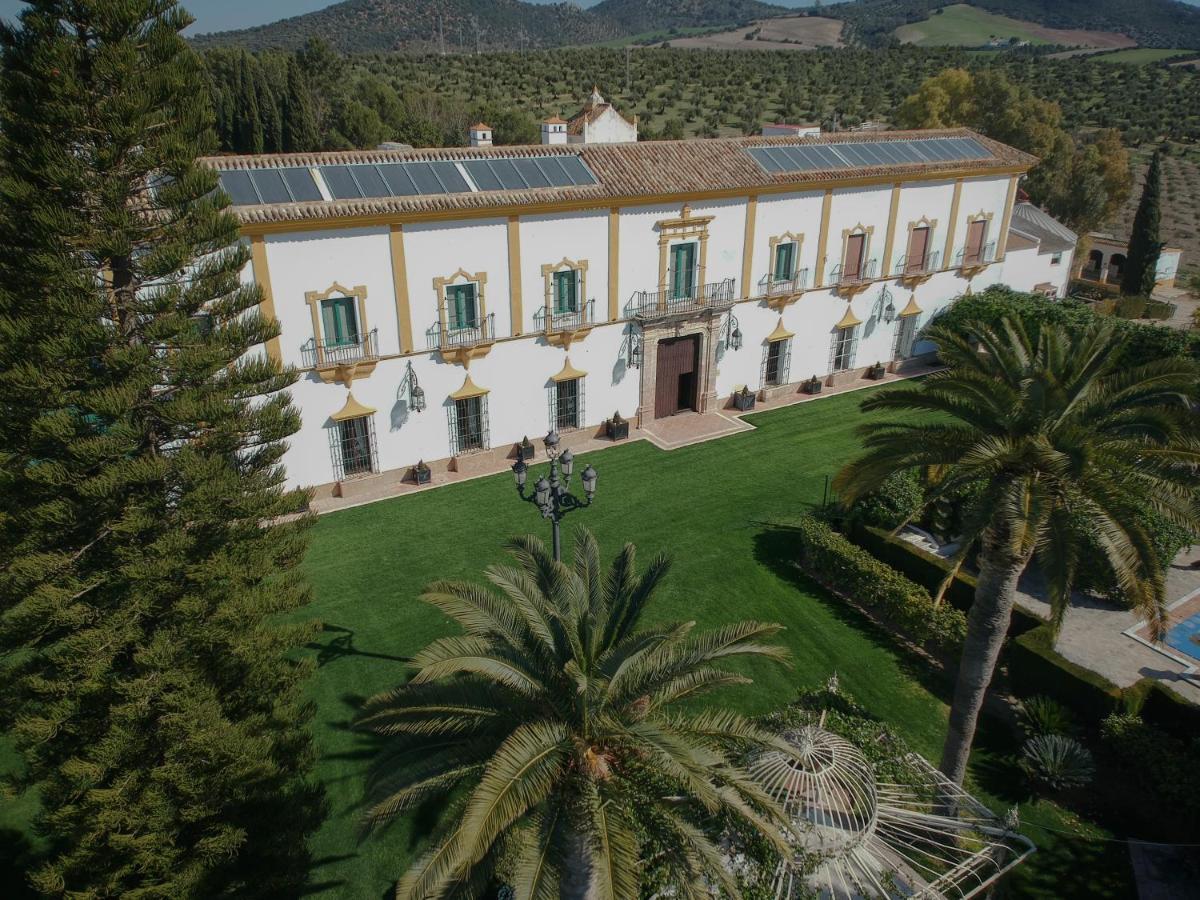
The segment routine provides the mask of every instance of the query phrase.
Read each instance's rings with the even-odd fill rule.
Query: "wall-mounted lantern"
[[[629,332],[628,340],[627,363],[630,368],[639,369],[642,363],[643,355],[642,338],[639,332],[635,330],[631,326]]]
[[[743,336],[737,319],[731,312],[727,314],[726,321],[722,330],[724,343],[726,348],[735,351],[739,350],[742,346],[743,342]]]
[[[427,407],[425,393],[420,385],[410,360],[407,365],[407,369],[402,386],[407,385],[408,407],[415,412],[421,412]]]

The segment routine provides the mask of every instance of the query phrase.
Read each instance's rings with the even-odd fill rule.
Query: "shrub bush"
[[[1173,317],[1176,311],[1176,305],[1164,301],[1154,300],[1147,300],[1144,312],[1144,318],[1155,320],[1167,320]]]
[[[1075,739],[1059,734],[1044,734],[1029,738],[1022,747],[1020,765],[1025,774],[1034,785],[1046,790],[1059,791],[1082,787],[1090,782],[1095,772],[1095,766],[1090,752]]]
[[[1200,744],[1195,737],[1190,744],[1148,724],[1136,715],[1114,714],[1106,718],[1101,725],[1101,735],[1105,748],[1125,774],[1150,796],[1146,798],[1146,803],[1173,814],[1183,823],[1191,823],[1188,838],[1194,838],[1200,830]]]
[[[1073,723],[1069,712],[1061,703],[1044,695],[1035,695],[1022,702],[1020,717],[1022,728],[1027,738],[1055,734],[1069,734],[1073,729]]]
[[[1134,296],[1123,296],[1117,301],[1115,313],[1119,318],[1128,319],[1136,319],[1145,317],[1147,302],[1146,297]]]
[[[799,537],[798,561],[805,572],[828,588],[860,604],[889,624],[899,628],[921,644],[953,651],[960,647],[966,631],[966,619],[962,612],[949,604],[934,605],[927,591],[823,523],[806,516],[790,524]]]
[[[1071,662],[1054,651],[1050,626],[1042,625],[1019,636],[1010,642],[1007,650],[1008,672],[1014,694],[1023,698],[1038,695],[1047,695],[1065,705],[1088,722],[1095,723],[1117,710],[1123,698],[1120,689],[1103,677]]]
[[[877,490],[862,497],[849,511],[848,520],[853,525],[871,526],[891,531],[915,514],[921,506],[924,495],[918,470],[914,468],[894,473],[886,478]]]

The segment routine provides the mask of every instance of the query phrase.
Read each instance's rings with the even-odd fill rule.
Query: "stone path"
[[[1164,645],[1158,649],[1132,636],[1142,617],[1116,605],[1087,595],[1076,594],[1065,618],[1055,649],[1069,660],[1101,675],[1120,687],[1128,687],[1145,676],[1155,677],[1192,702],[1200,704],[1200,674],[1188,673],[1195,661]],[[1200,558],[1200,548],[1190,548],[1179,555],[1168,571],[1167,582],[1168,606],[1178,608],[1200,594],[1200,569],[1191,568],[1191,563]],[[1025,610],[1044,619],[1049,618],[1049,605],[1046,601],[1044,588],[1033,575],[1022,579],[1016,602]]]

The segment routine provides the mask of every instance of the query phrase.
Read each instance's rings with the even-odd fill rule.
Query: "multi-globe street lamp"
[[[586,499],[582,501],[569,491],[570,480],[574,469],[574,455],[569,448],[559,452],[560,436],[552,429],[543,440],[550,464],[549,479],[544,475],[535,482],[532,495],[527,495],[525,490],[530,468],[520,456],[512,467],[518,493],[521,498],[537,505],[543,517],[552,522],[553,556],[555,561],[561,561],[560,521],[568,512],[590,505],[595,495],[598,474],[590,464],[582,472],[580,478]]]

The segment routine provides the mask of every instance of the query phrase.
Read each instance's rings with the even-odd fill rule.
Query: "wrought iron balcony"
[[[809,275],[809,269],[803,268],[796,271],[793,277],[784,278],[771,274],[764,276],[759,282],[757,297],[768,299],[793,295],[799,293],[808,287]]]
[[[444,352],[467,348],[472,348],[493,343],[495,339],[494,314],[490,313],[485,316],[462,322],[434,323],[426,332],[428,349],[436,349]]]
[[[361,362],[374,361],[378,359],[377,330],[373,329],[364,336],[352,340],[330,341],[313,338],[302,350],[302,361],[305,367],[319,369],[343,367]]]
[[[707,310],[725,310],[735,302],[733,278],[728,278],[723,281],[698,285],[686,296],[676,296],[673,289],[636,292],[626,307],[627,316],[646,319]]]
[[[977,250],[972,251],[965,247],[960,249],[956,257],[956,268],[965,269],[983,267],[995,261],[996,244],[993,240]]]
[[[865,260],[858,271],[847,271],[841,263],[832,267],[829,273],[829,284],[834,285],[854,285],[872,280],[877,277],[879,265],[876,259]]]
[[[572,332],[591,327],[595,324],[594,314],[595,300],[589,300],[572,310],[556,311],[551,308],[541,307],[533,314],[536,328],[549,334],[568,331]]]
[[[924,259],[916,258],[910,260],[908,256],[902,256],[894,268],[893,277],[903,278],[908,277],[917,277],[932,274],[938,270],[940,262],[940,252],[932,251],[925,254]]]

